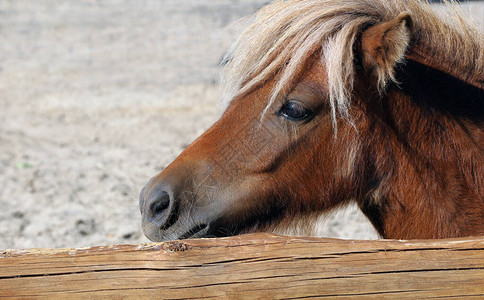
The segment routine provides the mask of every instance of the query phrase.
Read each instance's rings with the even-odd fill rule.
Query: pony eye
[[[303,120],[310,116],[311,113],[312,112],[299,102],[295,101],[287,101],[276,114],[281,116],[281,115],[285,118],[292,121],[298,121]]]

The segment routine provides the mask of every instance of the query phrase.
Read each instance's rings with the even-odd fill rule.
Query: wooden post
[[[319,297],[415,299],[449,297],[484,297],[484,237],[443,240],[403,241],[382,240],[374,241],[354,241],[314,238],[289,237],[266,234],[252,234],[227,238],[174,241],[141,245],[122,245],[77,249],[57,249],[7,250],[0,253],[0,298],[9,297],[29,299],[46,298],[50,299],[101,298],[145,299],[154,297],[163,299],[202,298],[287,299]]]

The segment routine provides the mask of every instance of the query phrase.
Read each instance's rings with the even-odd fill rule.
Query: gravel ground
[[[216,86],[219,74],[219,61],[245,22],[237,21],[269,1],[186,0],[142,1],[116,0],[2,0],[0,7],[0,204],[0,248],[75,247],[120,243],[148,242],[139,229],[138,192],[147,180],[166,166],[193,140],[211,125],[221,114]],[[351,206],[346,212],[333,215],[320,225],[320,235],[347,238],[377,238],[364,216]],[[484,16],[483,3],[474,3],[471,10],[478,16]]]

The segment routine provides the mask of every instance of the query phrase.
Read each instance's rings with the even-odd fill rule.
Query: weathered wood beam
[[[150,297],[167,299],[208,298],[284,298],[289,299],[319,297],[417,299],[447,297],[484,297],[484,237],[443,240],[401,241],[382,240],[374,241],[351,241],[331,239],[288,237],[265,234],[253,234],[227,238],[175,241],[142,245],[123,245],[76,249],[57,249],[7,250],[0,253],[0,297],[63,299],[88,298],[95,299],[104,297],[140,299]]]

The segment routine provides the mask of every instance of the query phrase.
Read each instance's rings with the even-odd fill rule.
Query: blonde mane
[[[280,78],[269,100],[266,110],[276,98],[289,92],[292,87],[294,78],[311,56],[320,51],[321,60],[327,72],[329,94],[334,124],[338,117],[349,118],[348,112],[355,74],[354,58],[355,60],[354,45],[362,30],[370,25],[392,20],[402,12],[407,12],[412,16],[413,28],[409,50],[416,48],[420,49],[419,53],[429,51],[428,56],[442,63],[448,71],[458,72],[460,79],[464,80],[484,74],[484,35],[466,21],[455,3],[448,3],[449,10],[436,13],[427,2],[419,0],[297,0],[283,1],[279,0],[262,8],[257,14],[254,23],[237,39],[228,56],[222,77],[223,102],[227,104],[235,97],[251,90],[279,73]],[[384,87],[389,81],[394,80],[394,65],[379,75],[378,82]]]

